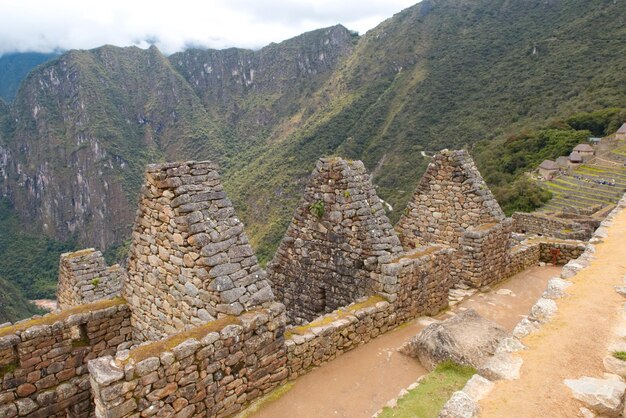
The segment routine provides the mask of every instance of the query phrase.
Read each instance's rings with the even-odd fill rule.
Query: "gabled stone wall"
[[[79,305],[120,296],[125,276],[124,270],[118,265],[108,267],[100,251],[91,248],[74,252],[62,254],[60,258],[59,273],[57,292],[58,307],[64,309]]]
[[[264,272],[260,267],[230,200],[224,191],[215,164],[207,161],[148,165],[133,233],[129,262],[129,277],[124,291],[131,306],[134,337],[137,341],[156,340],[177,333],[227,314],[238,315],[247,310],[271,301],[274,297]]]
[[[405,250],[432,243],[448,245],[457,251],[451,263],[450,273],[453,277],[453,284],[463,282],[475,286],[480,286],[484,283],[506,278],[506,256],[503,260],[491,259],[494,254],[507,255],[510,245],[510,225],[496,200],[478,171],[470,155],[464,150],[449,151],[444,150],[434,156],[418,185],[404,213],[395,228],[399,235]],[[504,228],[499,227],[504,221],[508,226]],[[486,255],[482,250],[487,250],[490,255]]]
[[[296,323],[312,320],[319,315],[349,304],[359,297],[385,291],[383,283],[374,283],[370,273],[380,271],[380,260],[402,252],[401,244],[388,219],[362,162],[345,160],[332,157],[319,160],[311,176],[303,197],[276,255],[268,267],[271,282],[278,299],[285,303],[289,319]]]
[[[123,299],[114,299],[80,306],[43,317],[25,321],[0,329],[0,417],[28,416],[32,418],[63,417],[88,417],[93,415],[93,404],[91,398],[87,362],[100,356],[113,355],[120,348],[125,348],[131,340],[130,311]]]
[[[439,243],[451,246],[456,249],[460,249],[463,232],[469,228],[503,221],[505,216],[495,198],[487,186],[467,151],[463,150],[449,151],[444,150],[434,156],[418,185],[403,215],[396,226],[396,230],[400,236],[404,248],[413,248],[431,243]]]

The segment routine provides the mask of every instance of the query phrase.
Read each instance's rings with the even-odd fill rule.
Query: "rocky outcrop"
[[[470,365],[478,369],[482,368],[486,361],[495,354],[499,344],[508,334],[499,326],[491,321],[484,319],[473,310],[468,309],[447,320],[429,325],[409,341],[402,349],[404,353],[418,358],[424,367],[432,371],[437,364],[447,360],[460,364]]]
[[[624,408],[624,398],[626,389],[626,385],[620,377],[615,375],[609,375],[603,379],[588,377],[583,377],[579,379],[567,379],[563,382],[571,391],[574,397],[582,401],[592,410],[598,414],[609,417],[617,417],[621,416]]]

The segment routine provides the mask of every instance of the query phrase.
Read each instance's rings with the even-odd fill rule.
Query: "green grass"
[[[473,367],[467,366],[462,366],[448,361],[440,364],[431,372],[421,380],[418,387],[412,390],[405,396],[399,400],[395,408],[391,408],[385,407],[379,416],[382,418],[412,418],[416,417],[425,418],[431,417],[436,418],[445,403],[455,391],[462,389],[466,383],[476,371]]]
[[[620,360],[625,361],[626,361],[626,351],[615,351],[613,354],[614,357]]]

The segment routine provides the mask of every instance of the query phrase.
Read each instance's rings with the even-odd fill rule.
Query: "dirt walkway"
[[[609,237],[596,246],[596,258],[589,267],[571,279],[575,283],[566,291],[570,296],[557,301],[559,309],[553,319],[538,332],[530,335],[522,341],[530,348],[520,354],[524,361],[519,380],[497,382],[493,392],[481,403],[481,417],[574,417],[579,416],[580,403],[571,397],[569,389],[562,383],[564,379],[586,376],[601,377],[604,371],[602,360],[607,354],[607,346],[613,337],[612,328],[617,321],[618,310],[624,302],[623,298],[615,292],[614,286],[623,284],[621,279],[626,272],[626,211],[622,211],[615,219],[609,230]]]
[[[370,417],[383,406],[387,401],[396,397],[401,389],[407,387],[427,371],[416,360],[400,354],[397,350],[400,346],[425,326],[416,320],[401,328],[388,333],[343,355],[298,379],[293,388],[279,399],[265,406],[253,416],[257,418],[304,417]],[[561,268],[553,267],[535,267],[513,277],[488,294],[477,294],[457,306],[454,310],[472,308],[510,330],[529,309],[545,288],[548,279],[559,274]],[[451,312],[445,312],[440,318],[450,316]]]

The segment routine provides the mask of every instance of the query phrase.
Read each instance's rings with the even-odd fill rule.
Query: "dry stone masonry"
[[[482,225],[503,222],[505,216],[493,195],[482,178],[468,152],[464,150],[450,151],[444,150],[434,156],[418,185],[415,192],[398,224],[396,229],[405,248],[412,248],[430,243],[439,243],[451,246],[456,249],[460,249],[463,232],[471,227],[478,227]]]
[[[23,322],[0,329],[0,417],[28,416],[33,418],[62,417],[90,417],[93,413],[87,364],[91,360],[101,356],[112,355],[129,343],[131,336],[129,307],[119,298],[80,306],[41,318]]]
[[[547,237],[512,236],[513,220],[505,218],[466,151],[445,151],[435,156],[398,226],[393,230],[362,163],[333,158],[320,159],[278,252],[268,268],[271,280],[260,268],[240,222],[221,185],[216,166],[208,161],[150,165],[147,170],[132,238],[128,275],[118,266],[107,267],[100,252],[90,249],[61,256],[58,295],[62,311],[0,328],[0,417],[103,417],[112,418],[166,416],[186,417],[229,416],[243,409],[256,398],[417,316],[434,314],[448,306],[448,294],[454,286],[486,287],[541,261],[567,263],[564,273],[580,268],[573,260],[587,249],[585,242]],[[541,231],[555,230],[551,224]]]
[[[465,150],[450,151],[444,150],[433,157],[414,194],[396,228],[405,249],[413,248],[430,243],[437,243],[447,245],[458,251],[451,266],[451,272],[455,284],[461,282],[476,287],[506,278],[506,259],[492,259],[493,255],[507,255],[509,244],[511,227],[500,207],[478,171],[472,159]]]
[[[260,309],[235,317],[226,317],[169,339],[138,347],[123,353],[116,359],[109,356],[90,362],[91,383],[95,399],[96,415],[106,417],[145,416],[175,416],[180,417],[203,416],[228,416],[240,410],[248,402],[274,389],[288,377],[283,335],[285,326],[284,305],[275,302],[266,309]]]
[[[260,269],[257,260],[245,234],[242,222],[237,218],[231,202],[224,191],[215,164],[208,162],[188,162],[148,165],[132,238],[129,262],[129,276],[125,290],[126,297],[133,307],[132,314],[134,337],[137,341],[157,340],[226,315],[238,315],[246,310],[273,301],[274,297],[264,271]]]
[[[100,251],[91,248],[74,252],[62,254],[60,259],[57,297],[59,308],[64,309],[79,305],[120,296],[125,274],[124,270],[118,265],[108,267]]]
[[[278,297],[287,307],[288,317],[295,323],[309,321],[320,315],[349,304],[360,297],[372,294],[376,291],[394,293],[396,288],[385,288],[385,283],[375,280],[381,276],[372,276],[371,272],[377,272],[381,259],[398,254],[402,251],[399,239],[394,232],[362,162],[345,160],[338,158],[321,158],[311,176],[303,197],[288,228],[286,235],[268,269],[272,286]]]
[[[593,232],[600,225],[600,220],[592,218],[588,216],[574,214],[560,213],[557,214],[553,213],[523,213],[517,212],[512,215],[513,225],[513,230],[518,233],[535,234],[564,239],[589,240]]]

